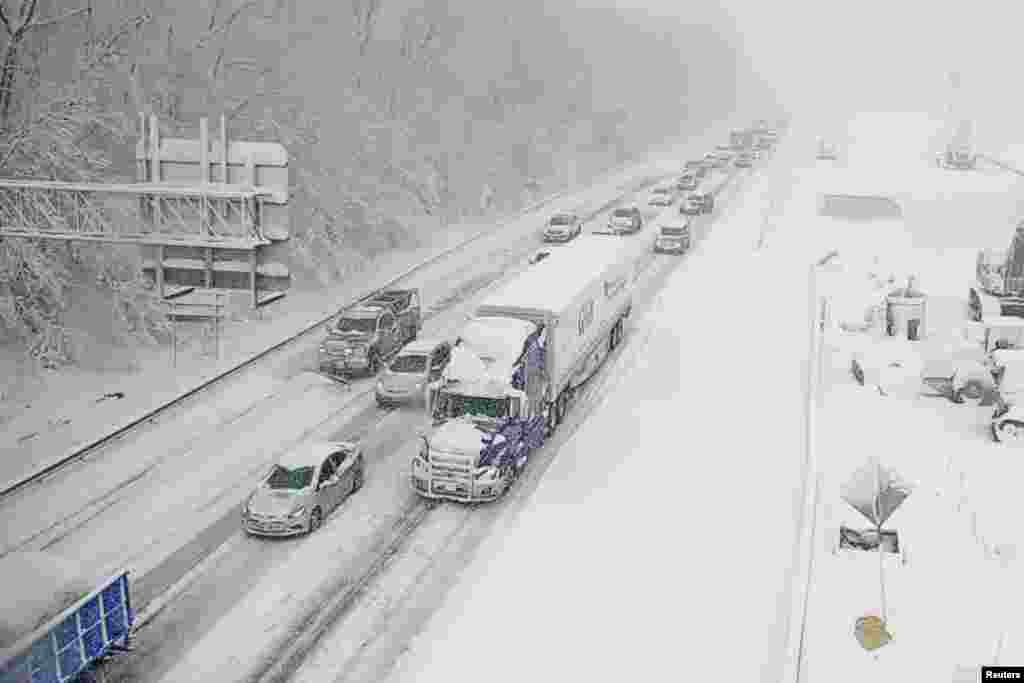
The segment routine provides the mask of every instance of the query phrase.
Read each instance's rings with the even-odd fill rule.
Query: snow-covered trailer
[[[517,278],[479,304],[474,315],[478,317],[512,318],[533,322],[541,328],[544,338],[547,401],[557,403],[552,427],[559,423],[567,397],[563,395],[582,383],[595,371],[608,348],[614,346],[621,337],[625,319],[631,310],[633,286],[640,256],[637,241],[616,239],[610,236],[587,235],[570,248]]]
[[[126,649],[134,617],[131,606],[127,570],[102,579],[85,574],[73,563],[52,553],[34,552],[17,552],[0,558],[0,572],[7,590],[0,606],[0,683],[65,683],[82,680],[106,657]]]
[[[421,452],[413,458],[411,477],[413,489],[427,497],[473,502],[492,500],[503,494],[522,470],[529,456],[562,421],[575,388],[588,379],[624,335],[624,320],[631,311],[634,284],[652,257],[648,241],[610,236],[585,235],[485,298],[462,331],[453,348],[452,359],[432,400],[435,425],[423,438]]]

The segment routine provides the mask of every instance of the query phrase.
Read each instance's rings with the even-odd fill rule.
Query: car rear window
[[[634,213],[632,209],[626,208],[619,208],[614,211],[613,215],[616,217],[631,217]]]

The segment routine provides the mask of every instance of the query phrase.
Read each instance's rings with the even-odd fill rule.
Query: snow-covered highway
[[[346,393],[334,384],[297,371],[312,365],[311,348],[301,348],[276,363],[247,387],[224,391],[213,400],[190,409],[92,461],[86,461],[4,501],[4,553],[16,548],[45,548],[79,560],[88,573],[126,565],[132,570],[134,606],[148,612],[164,601],[156,599],[213,548],[221,548],[183,593],[173,595],[167,606],[139,631],[137,654],[123,662],[131,669],[155,677],[194,643],[267,572],[292,558],[298,542],[258,542],[238,536],[237,506],[269,459],[295,441],[311,436],[362,436],[368,451],[382,463],[377,482],[371,470],[361,508],[356,499],[334,521],[342,525],[351,516],[353,526],[344,551],[357,554],[375,550],[381,531],[389,528],[402,509],[396,497],[408,496],[405,478],[398,475],[409,461],[401,446],[412,438],[422,416],[415,411],[380,411],[370,406],[363,386]],[[480,240],[471,251],[418,275],[409,285],[422,287],[425,308],[433,314],[422,334],[448,334],[472,305],[472,296],[511,270],[524,266],[525,256],[538,247],[537,233],[544,214],[534,213],[507,224],[491,238]],[[593,211],[650,178],[677,173],[685,156],[696,156],[726,134],[724,125],[668,152],[665,160],[637,166],[544,210]],[[668,269],[679,259],[659,257],[655,262]],[[220,575],[216,567],[233,567],[237,570]]]
[[[803,230],[799,225],[779,225],[757,252],[765,211],[786,202],[790,166],[806,147],[787,138],[768,167],[681,268],[671,274],[646,313],[635,321],[629,343],[608,369],[597,406],[565,445],[522,511],[503,514],[473,561],[389,679],[393,683],[478,680],[481,670],[492,681],[547,680],[777,680],[781,676],[803,455],[802,370],[806,353],[806,255],[789,238]],[[344,675],[346,637],[340,629],[295,680],[313,683],[381,678]]]

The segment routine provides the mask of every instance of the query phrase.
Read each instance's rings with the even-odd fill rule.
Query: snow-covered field
[[[911,376],[917,373],[914,358],[935,358],[964,347],[962,332],[968,285],[973,281],[975,257],[979,248],[1008,248],[1019,213],[1021,186],[1016,176],[943,172],[915,163],[923,136],[906,135],[907,125],[886,126],[886,117],[874,117],[871,127],[862,120],[858,143],[875,150],[884,148],[903,173],[886,179],[888,188],[903,195],[903,219],[863,222],[816,216],[814,231],[803,237],[820,255],[835,248],[848,274],[820,277],[821,292],[836,304],[825,341],[825,364],[816,446],[821,479],[802,681],[977,681],[981,664],[1017,664],[1024,659],[1024,634],[1020,608],[1024,593],[1014,580],[1022,574],[1015,553],[1024,537],[1019,525],[1024,506],[1013,488],[1024,472],[1018,452],[992,442],[986,427],[992,408],[957,406],[943,398],[921,396],[914,376],[892,381],[901,389],[883,397],[875,387],[856,385],[850,371],[851,353],[858,349],[908,363]],[[872,455],[912,485],[911,495],[885,525],[899,533],[900,555],[885,554],[883,565],[877,553],[839,549],[839,526],[866,529],[871,524],[841,498],[840,489]],[[864,293],[869,269],[895,278],[882,294],[906,283],[907,275],[919,275],[919,287],[930,297],[925,339],[915,343],[879,340],[878,334],[844,334],[833,326],[842,318],[856,317],[857,288]],[[854,625],[861,616],[884,616],[893,641],[870,654],[855,640]]]
[[[786,139],[771,170],[757,179],[730,216],[717,223],[707,240],[668,281],[648,313],[635,322],[630,345],[614,365],[597,408],[559,454],[523,511],[503,518],[389,680],[399,682],[494,680],[676,680],[727,677],[731,680],[776,680],[781,670],[798,483],[802,458],[802,365],[806,350],[806,270],[784,248],[756,251],[764,218],[784,188],[773,175],[786,174],[797,145]]]

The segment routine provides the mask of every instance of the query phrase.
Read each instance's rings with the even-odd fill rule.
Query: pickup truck
[[[382,363],[399,351],[405,344],[417,337],[421,322],[421,311],[418,290],[385,290],[342,312],[319,349],[319,371],[333,378],[349,376],[356,373],[374,375],[378,372]]]

